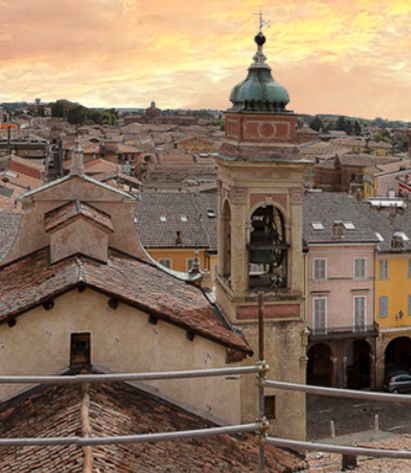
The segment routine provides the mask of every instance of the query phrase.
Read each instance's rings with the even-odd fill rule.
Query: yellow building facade
[[[150,255],[150,256],[164,266],[177,271],[186,272],[190,270],[192,266],[195,257],[198,256],[201,269],[206,269],[210,272],[213,282],[217,273],[218,257],[216,253],[210,253],[207,249],[185,248],[178,248],[174,249],[170,248],[145,248]]]
[[[399,368],[410,369],[409,345],[411,345],[411,254],[398,252],[376,254],[375,297],[375,320],[379,327],[379,335],[377,339],[376,356],[376,368],[377,386],[382,387],[385,372],[391,368]]]

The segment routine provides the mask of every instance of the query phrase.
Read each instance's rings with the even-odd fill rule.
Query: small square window
[[[265,396],[264,399],[264,414],[267,419],[271,420],[275,419],[275,396],[273,395],[271,396]]]
[[[165,216],[160,216],[160,221],[163,222],[167,222],[167,217]]]
[[[343,225],[346,230],[353,230],[355,229],[355,225],[351,222],[343,222]]]
[[[159,259],[159,263],[165,267],[171,269],[171,260],[169,259]]]
[[[184,222],[188,222],[188,220],[187,216],[183,215],[182,217],[181,215],[181,221]]]
[[[70,366],[90,365],[90,333],[72,333],[71,336]]]
[[[313,228],[313,229],[318,230],[324,230],[324,227],[322,223],[320,222],[312,222],[311,224]]]

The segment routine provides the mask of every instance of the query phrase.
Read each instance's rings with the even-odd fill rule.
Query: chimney
[[[333,226],[333,236],[342,236],[343,232],[343,222],[341,221],[334,221]]]
[[[403,248],[403,239],[402,235],[398,232],[396,232],[393,234],[392,241],[392,248],[395,249],[399,249]]]
[[[195,255],[194,258],[193,265],[189,272],[189,273],[193,275],[198,274],[201,272],[199,255],[199,251],[195,249],[194,254]]]
[[[84,176],[85,170],[83,160],[83,154],[84,150],[79,147],[79,141],[76,137],[75,146],[73,150],[72,159],[70,169],[70,174],[73,175],[77,175]]]
[[[391,187],[388,187],[387,193],[387,197],[391,199],[394,199],[396,197],[395,192],[395,188]]]
[[[181,231],[176,231],[176,245],[181,245],[182,243],[181,235]]]

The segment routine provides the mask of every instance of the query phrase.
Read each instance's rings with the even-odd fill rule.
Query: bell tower
[[[305,358],[302,235],[302,206],[303,172],[313,164],[300,158],[295,141],[295,113],[285,110],[289,100],[288,92],[274,80],[262,50],[266,39],[261,32],[254,38],[258,48],[245,80],[233,88],[230,98],[233,106],[226,111],[225,140],[215,159],[218,167],[219,195],[219,269],[217,279],[217,303],[233,324],[242,330],[249,343],[257,350],[258,291],[264,292],[265,320],[265,344],[266,360],[270,366],[270,378],[284,381],[305,383],[306,356]],[[272,431],[282,437],[305,439],[305,398],[303,394],[272,390],[271,397],[275,399],[276,418],[272,424]],[[255,410],[252,381],[244,380],[243,391],[243,420],[249,422]]]

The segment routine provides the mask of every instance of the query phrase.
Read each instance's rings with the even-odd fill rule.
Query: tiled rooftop
[[[20,220],[20,214],[16,213],[12,213],[0,212],[0,261],[3,259],[10,249],[16,239],[19,228]],[[2,203],[0,198],[0,207],[2,207]]]
[[[123,383],[87,385],[61,385],[36,388],[32,393],[3,406],[0,413],[0,438],[37,437],[82,437],[82,420],[89,423],[92,437],[103,437],[202,429],[216,426],[203,418],[194,415],[169,401],[157,397]],[[229,472],[248,473],[258,468],[258,449],[251,434],[236,437],[224,435],[211,437],[158,442],[133,443],[92,447],[86,452],[79,446],[26,447],[9,447],[0,449],[0,470],[5,473],[52,472],[83,472],[85,455],[90,455],[92,462],[92,472],[118,473],[173,472],[183,473],[206,472],[225,473]],[[296,453],[267,445],[265,449],[266,471],[287,473],[299,471],[305,467],[305,462]],[[83,388],[88,389],[89,404],[82,417],[80,411],[84,395]]]
[[[217,217],[217,194],[203,194],[185,193],[181,194],[173,193],[142,193],[142,200],[135,205],[135,214],[137,221],[135,225],[137,234],[143,246],[150,248],[171,247],[205,247],[217,251],[217,218],[210,217],[206,211],[212,210]],[[177,232],[180,232],[179,236],[181,243],[177,242]],[[160,218],[165,216],[165,220]]]
[[[28,310],[81,284],[105,293],[158,318],[228,347],[251,353],[251,349],[242,337],[227,328],[201,290],[172,276],[156,266],[138,260],[110,249],[108,265],[84,256],[74,256],[49,266],[46,248],[0,268],[0,279],[2,283],[0,287],[0,322],[3,322]]]
[[[114,228],[109,215],[89,205],[79,201],[74,202],[70,202],[45,214],[45,228],[46,232],[51,230],[59,226],[76,217],[81,215],[100,226],[113,233]]]
[[[303,237],[306,242],[310,244],[317,243],[348,243],[359,242],[363,243],[368,242],[377,243],[378,241],[375,232],[368,222],[366,204],[356,201],[346,193],[308,192],[303,196]],[[335,221],[340,221],[347,224],[349,222],[353,223],[354,229],[343,228],[342,236],[333,236],[333,226]],[[315,229],[313,224],[321,223],[323,228]]]

